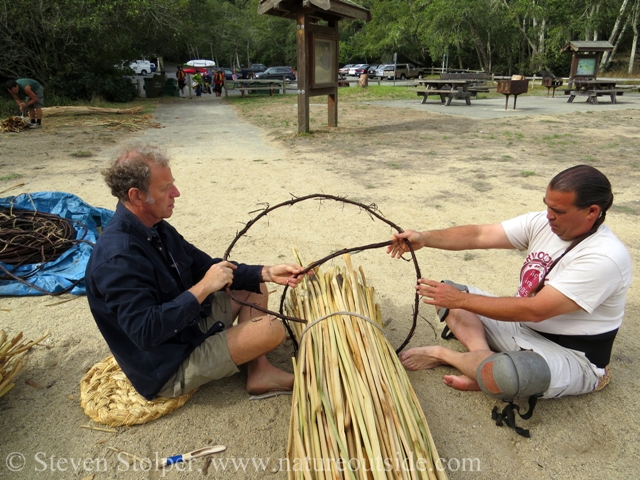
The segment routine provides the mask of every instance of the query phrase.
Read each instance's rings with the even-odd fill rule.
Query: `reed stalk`
[[[445,473],[436,469],[433,462],[438,455],[423,412],[405,371],[384,333],[380,306],[375,301],[375,290],[367,281],[362,267],[354,268],[349,255],[344,255],[345,267],[333,267],[323,272],[318,266],[312,275],[306,276],[298,288],[290,290],[285,302],[286,314],[307,320],[307,324],[295,323],[290,326],[300,346],[298,358],[294,360],[295,383],[287,453],[290,465],[288,479],[364,479],[368,480],[399,479],[446,479]],[[297,250],[294,255],[300,265],[305,265]],[[370,322],[354,314],[369,318]]]

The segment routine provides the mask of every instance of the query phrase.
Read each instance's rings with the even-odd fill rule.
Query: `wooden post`
[[[333,94],[328,94],[328,127],[338,127],[338,97],[337,93]]]
[[[298,82],[298,133],[309,133],[309,103],[308,88],[309,90],[308,59],[307,53],[308,47],[308,36],[306,33],[307,19],[307,15],[303,10],[297,14],[296,36],[297,42]]]
[[[338,23],[340,19],[347,18],[371,21],[370,11],[347,0],[260,0],[257,13],[295,19],[296,23],[297,72],[298,134],[308,133],[310,129],[310,97],[328,95],[328,125],[333,128],[338,124],[338,52],[339,46]],[[285,94],[287,86],[285,81],[282,88]],[[327,68],[331,69],[327,76]]]

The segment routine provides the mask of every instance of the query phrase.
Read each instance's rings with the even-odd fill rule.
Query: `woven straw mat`
[[[80,383],[80,399],[83,410],[94,422],[107,425],[111,427],[141,424],[157,419],[181,407],[194,394],[196,389],[185,395],[173,398],[158,397],[152,401],[148,401],[137,392],[118,365],[113,356],[109,356],[93,366],[84,376]]]

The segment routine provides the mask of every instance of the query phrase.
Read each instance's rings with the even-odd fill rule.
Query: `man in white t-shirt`
[[[614,198],[607,177],[591,166],[578,165],[560,173],[550,181],[544,197],[546,212],[530,213],[498,224],[462,226],[422,232],[408,231],[393,236],[393,243],[386,251],[396,258],[408,251],[407,239],[415,250],[425,247],[453,250],[482,249],[511,249],[526,250],[528,254],[520,273],[520,285],[514,297],[496,297],[472,287],[464,288],[432,280],[420,279],[416,288],[426,304],[435,305],[441,318],[446,317],[447,327],[469,351],[463,353],[441,346],[427,346],[410,349],[400,355],[402,363],[410,370],[426,369],[448,364],[461,371],[463,375],[444,375],[444,383],[458,390],[491,390],[491,383],[486,387],[483,366],[495,352],[536,352],[547,363],[550,376],[544,391],[536,392],[547,398],[589,393],[607,384],[606,367],[609,362],[614,338],[622,322],[627,292],[632,278],[630,256],[626,248],[603,222]],[[528,367],[521,370],[520,375],[530,375]],[[520,378],[521,385],[528,379]]]

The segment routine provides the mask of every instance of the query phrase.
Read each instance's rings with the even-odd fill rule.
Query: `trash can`
[[[156,98],[161,96],[163,92],[163,88],[166,80],[166,76],[162,74],[156,74],[149,78],[144,78],[144,87],[145,93],[147,98]]]
[[[176,80],[172,78],[168,78],[166,81],[162,90],[162,94],[165,96],[175,97],[179,97],[180,96],[179,91]]]

